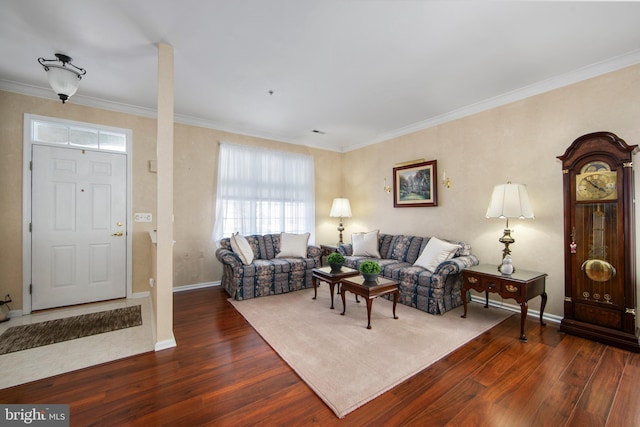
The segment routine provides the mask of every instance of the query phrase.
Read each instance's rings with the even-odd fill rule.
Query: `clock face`
[[[617,199],[617,176],[616,171],[611,171],[608,165],[603,162],[598,161],[588,163],[581,169],[581,173],[576,175],[576,201],[613,200]]]
[[[580,174],[582,174],[596,172],[610,171],[611,169],[609,165],[605,162],[601,161],[593,161],[586,163],[580,170]]]

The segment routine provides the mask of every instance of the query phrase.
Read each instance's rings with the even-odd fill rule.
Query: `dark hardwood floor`
[[[176,348],[144,354],[11,388],[0,390],[0,403],[70,403],[72,426],[104,425],[179,426],[224,425],[238,426],[253,425],[331,425],[508,426],[640,426],[640,355],[560,333],[555,325],[541,326],[534,320],[527,321],[528,344],[519,342],[519,315],[514,315],[410,379],[340,420],[262,339],[226,300],[227,294],[218,287],[177,293],[174,298]]]

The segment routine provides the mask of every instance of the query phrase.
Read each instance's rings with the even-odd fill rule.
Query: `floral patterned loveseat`
[[[427,237],[383,234],[378,235],[378,249],[380,257],[367,255],[363,256],[353,256],[353,243],[340,245],[337,250],[345,256],[345,266],[357,269],[360,263],[366,260],[373,260],[379,263],[382,269],[381,275],[399,283],[399,302],[432,314],[441,314],[463,304],[461,292],[463,281],[461,272],[464,268],[479,264],[478,259],[470,253],[470,246],[463,242],[445,241],[458,247],[452,251],[452,257],[433,265],[433,271],[414,264],[421,255],[431,238]]]
[[[301,289],[312,287],[312,270],[320,266],[321,249],[316,246],[308,245],[306,257],[294,257],[278,258],[281,246],[281,234],[265,234],[244,236],[252,250],[254,259],[248,264],[243,263],[243,259],[238,253],[233,251],[230,238],[222,238],[215,255],[223,266],[223,273],[221,284],[230,296],[236,300],[243,300],[257,297],[284,293]]]

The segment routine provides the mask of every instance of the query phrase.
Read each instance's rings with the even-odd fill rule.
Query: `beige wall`
[[[516,267],[547,272],[549,300],[546,312],[562,317],[563,283],[562,176],[560,163],[557,159],[575,138],[586,133],[603,130],[614,132],[630,144],[639,144],[640,90],[640,66],[634,66],[530,98],[368,147],[342,154],[181,124],[175,126],[174,169],[174,287],[220,280],[221,268],[214,255],[215,247],[211,239],[213,221],[218,141],[234,142],[314,155],[315,160],[316,192],[316,243],[334,243],[337,239],[337,221],[328,215],[333,197],[349,197],[352,203],[353,217],[345,220],[345,241],[350,241],[351,232],[379,229],[387,233],[403,233],[465,240],[471,243],[473,252],[485,263],[499,263],[502,246],[497,240],[502,234],[504,221],[483,218],[493,186],[508,181],[527,184],[537,219],[512,221],[516,242],[511,248]],[[21,307],[21,265],[22,125],[24,112],[133,129],[133,212],[155,212],[155,174],[148,172],[147,161],[155,158],[156,120],[146,118],[5,92],[0,92],[0,132],[3,155],[0,159],[0,204],[5,214],[0,229],[5,239],[0,258],[0,294],[10,292],[15,301],[14,310]],[[418,158],[438,161],[438,208],[393,208],[392,195],[382,191],[384,176],[390,180],[394,164]],[[133,223],[134,292],[147,291],[151,268],[151,251],[147,231],[154,228],[153,224]],[[440,182],[443,168],[451,178],[452,187],[446,190]],[[538,300],[533,300],[530,308],[538,310]]]
[[[413,234],[464,240],[470,242],[474,254],[484,263],[499,264],[503,247],[498,241],[506,221],[484,217],[494,185],[509,181],[527,184],[535,215],[534,220],[511,220],[515,242],[511,247],[515,267],[549,273],[547,284],[548,301],[546,312],[562,317],[564,292],[562,179],[561,164],[556,158],[580,135],[597,131],[611,131],[630,144],[640,144],[640,66],[634,66],[504,106],[347,153],[342,161],[349,166],[345,196],[350,198],[354,217],[346,224],[345,234],[349,239],[352,232],[379,228],[382,232]],[[393,208],[393,196],[383,191],[383,176],[391,177],[394,164],[419,158],[438,161],[438,206],[423,208]],[[442,184],[443,168],[451,179],[452,185],[448,190]],[[531,309],[539,309],[538,298],[531,302]],[[636,195],[640,189],[636,182]],[[504,302],[514,304],[513,299]]]
[[[71,102],[63,105],[59,101],[0,91],[0,141],[2,153],[0,157],[0,203],[4,216],[0,224],[0,231],[5,238],[0,250],[0,294],[10,293],[14,301],[11,306],[14,310],[22,308],[22,175],[23,119],[25,113],[124,128],[133,129],[133,212],[152,212],[154,219],[152,223],[133,223],[133,292],[149,292],[149,279],[152,275],[151,247],[148,232],[155,228],[156,213],[156,174],[148,171],[148,161],[156,159],[156,120],[143,117],[82,106]],[[332,200],[339,188],[341,154],[198,127],[176,124],[174,131],[174,240],[174,286],[180,286],[218,281],[221,276],[221,268],[215,257],[215,246],[211,236],[213,228],[218,142],[223,141],[253,145],[312,155],[315,160],[317,219],[316,240],[320,242],[333,241],[333,223],[326,218]]]
[[[0,91],[0,121],[1,137],[0,144],[2,152],[0,159],[0,203],[4,217],[0,224],[0,231],[5,237],[0,258],[0,294],[10,293],[14,301],[11,309],[20,309],[22,305],[22,212],[23,118],[26,113],[130,129],[133,131],[133,210],[139,212],[151,212],[155,217],[155,196],[156,176],[147,172],[146,160],[155,158],[155,145],[156,125],[154,120],[137,116],[85,107],[71,103],[63,104],[53,99],[45,99]],[[151,257],[150,242],[147,231],[154,229],[153,224],[141,223],[133,223],[133,292],[149,291],[148,280],[151,268]]]
[[[174,249],[174,286],[180,286],[220,280],[222,268],[215,258],[216,247],[212,244],[217,172],[219,141],[257,146],[312,155],[314,160],[316,187],[316,242],[334,241],[332,230],[333,224],[327,219],[333,197],[338,197],[334,191],[339,186],[340,164],[342,154],[220,131],[179,124],[175,128],[174,167],[174,210],[175,214],[174,237],[176,241]]]

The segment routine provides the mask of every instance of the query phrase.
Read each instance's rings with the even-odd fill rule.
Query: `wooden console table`
[[[514,299],[521,305],[521,329],[520,340],[526,342],[527,338],[524,332],[524,327],[528,309],[528,301],[536,296],[541,295],[540,324],[544,326],[543,315],[547,300],[547,295],[545,289],[545,279],[548,274],[518,269],[511,275],[501,274],[494,265],[479,265],[467,268],[462,271],[463,277],[462,297],[464,306],[464,313],[461,317],[466,318],[467,312],[467,290],[473,289],[479,292],[485,292],[486,303],[484,308],[488,308],[488,292],[497,293],[504,298]]]

